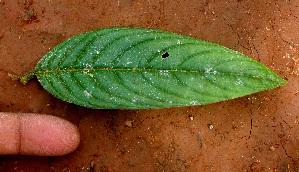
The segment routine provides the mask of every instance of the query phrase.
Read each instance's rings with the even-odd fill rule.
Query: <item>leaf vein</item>
[[[144,73],[141,73],[141,75],[145,80],[147,82],[152,86],[158,90],[167,94],[177,97],[182,99],[186,99],[186,98],[181,96],[181,95],[176,94],[172,92],[170,92],[157,86],[157,85],[148,80],[144,75]]]
[[[123,79],[118,75],[120,74],[116,74],[119,79],[120,84],[121,84],[131,92],[136,94],[147,99],[149,99],[160,102],[161,103],[165,103],[163,101],[159,99],[155,99],[151,97],[147,96],[143,94],[141,94],[128,88],[124,82],[123,83]],[[148,106],[147,104],[143,104],[143,105]]]
[[[92,33],[96,32],[95,31],[91,31],[91,32],[87,34],[87,35],[80,39],[80,41],[75,44],[75,46],[71,49],[78,49],[76,48],[80,46],[85,42],[83,41],[88,40],[90,35],[93,36]],[[62,64],[69,56],[73,51],[70,51],[70,48],[66,54],[65,53],[62,59],[61,58],[58,64],[57,64],[56,68],[59,68]]]
[[[209,94],[202,92],[199,91],[194,89],[184,82],[178,77],[177,76],[175,73],[173,73],[174,77],[183,85],[186,87],[190,88],[191,90],[199,94],[203,95],[207,95],[208,96],[222,98],[222,97]]]

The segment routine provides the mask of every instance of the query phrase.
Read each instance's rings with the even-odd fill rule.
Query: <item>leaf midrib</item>
[[[37,75],[41,75],[49,73],[54,73],[73,72],[81,72],[83,73],[93,71],[123,71],[142,72],[173,72],[192,73],[196,73],[215,74],[219,74],[226,75],[237,76],[253,78],[267,80],[280,83],[284,83],[276,80],[273,80],[268,78],[264,78],[257,76],[246,75],[242,74],[232,73],[219,72],[213,71],[214,72],[206,71],[193,71],[185,70],[161,69],[146,69],[130,68],[126,69],[126,68],[89,68],[87,69],[61,69],[43,70],[35,70],[35,74]]]

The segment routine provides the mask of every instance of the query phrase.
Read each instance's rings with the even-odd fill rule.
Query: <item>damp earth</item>
[[[299,12],[298,1],[246,1],[242,0],[226,1],[207,0],[199,1],[192,0],[178,1],[105,0],[97,2],[91,0],[79,1],[53,0],[42,1],[24,0],[13,1],[0,0],[0,108],[2,112],[18,112],[47,114],[67,119],[79,128],[81,135],[81,143],[77,150],[65,156],[53,157],[13,156],[0,156],[0,171],[166,171],[299,171],[298,159],[299,131],[298,125],[299,111],[298,103],[299,99]],[[42,57],[58,44],[75,35],[92,30],[118,26],[152,28],[168,31],[213,42],[243,53],[253,59],[263,64],[288,82],[285,86],[236,99],[208,105],[154,110],[93,110],[64,102],[54,97],[41,87],[36,79],[31,80],[26,86],[9,78],[8,73],[22,75],[33,69]],[[161,58],[166,58],[172,54],[165,54]],[[85,96],[91,96],[87,90]]]

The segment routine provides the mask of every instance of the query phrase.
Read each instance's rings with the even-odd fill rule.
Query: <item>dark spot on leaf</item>
[[[164,59],[168,57],[169,57],[169,53],[168,52],[164,52],[166,53],[162,54],[162,58]]]

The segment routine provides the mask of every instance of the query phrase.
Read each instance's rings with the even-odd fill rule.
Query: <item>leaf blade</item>
[[[264,66],[244,55],[216,44],[211,43],[193,38],[159,30],[136,28],[108,28],[84,33],[69,39],[57,46],[41,59],[35,68],[34,73],[44,88],[57,97],[68,102],[91,108],[133,109],[166,108],[180,106],[202,105],[235,98],[284,85],[286,82]],[[162,58],[162,54],[167,53],[170,57]]]

